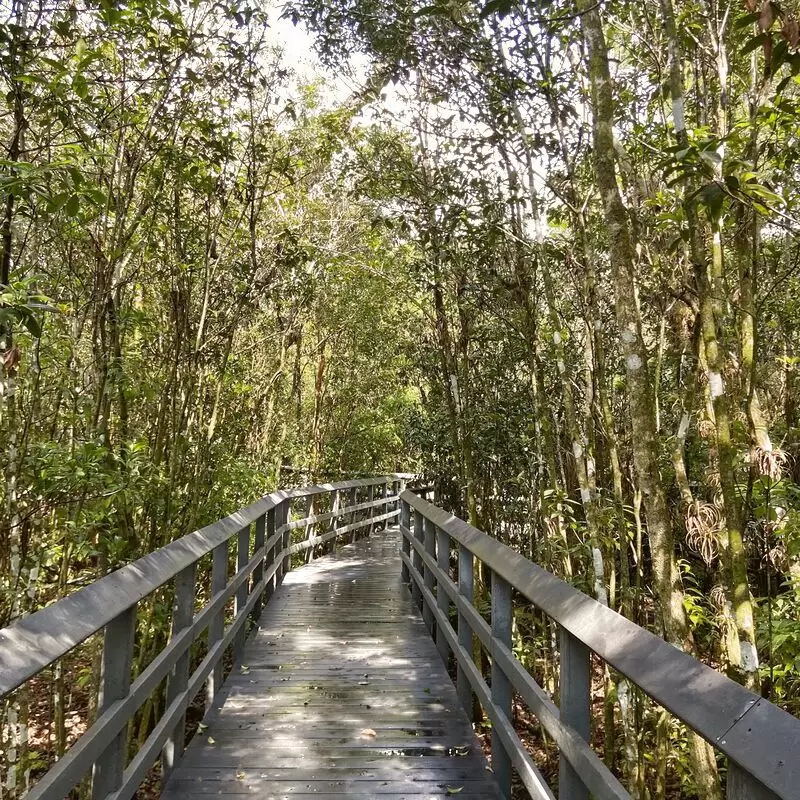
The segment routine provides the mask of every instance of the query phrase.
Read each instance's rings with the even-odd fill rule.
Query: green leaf
[[[510,11],[512,7],[512,2],[509,0],[489,0],[480,12],[480,18],[484,19],[495,13],[499,14],[501,17],[505,17]]]
[[[64,208],[66,213],[70,217],[75,217],[79,213],[80,207],[80,196],[77,194],[71,194]]]
[[[756,49],[763,46],[766,42],[770,34],[762,33],[752,38],[744,45],[741,52],[743,56],[752,52]]]

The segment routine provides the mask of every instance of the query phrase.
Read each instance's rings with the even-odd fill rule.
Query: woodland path
[[[262,614],[258,631],[249,639],[241,666],[236,666],[203,723],[208,727],[194,738],[162,795],[165,800],[204,796],[256,796],[262,800],[285,798],[399,798],[491,798],[501,796],[440,656],[400,575],[400,533],[394,528],[356,542],[287,574]]]

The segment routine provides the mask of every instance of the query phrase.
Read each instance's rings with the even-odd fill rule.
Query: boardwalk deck
[[[400,580],[399,534],[393,529],[341,549],[337,555],[325,557],[290,573],[264,610],[259,629],[246,648],[243,665],[236,668],[204,722],[208,727],[195,737],[161,797],[167,800],[206,796],[250,796],[265,800],[316,798],[397,798],[497,798],[500,794],[435,646]]]

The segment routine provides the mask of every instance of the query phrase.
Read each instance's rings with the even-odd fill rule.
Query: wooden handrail
[[[65,754],[35,785],[27,796],[32,800],[64,797],[92,770],[92,798],[123,800],[132,797],[160,753],[165,775],[170,773],[182,756],[186,709],[205,683],[208,708],[221,688],[224,652],[231,646],[236,660],[243,650],[247,619],[256,614],[291,566],[291,555],[349,535],[367,532],[399,515],[398,496],[410,475],[396,474],[377,477],[277,491],[213,524],[185,536],[0,631],[0,698],[8,695],[92,635],[104,630],[102,681],[97,718]],[[132,660],[138,602],[172,579],[175,587],[171,639],[132,682]],[[166,709],[127,767],[127,727],[136,712],[167,678]],[[292,500],[332,494],[334,512],[289,521]],[[198,561],[211,553],[212,563],[208,602],[194,614]],[[191,673],[190,647],[208,630],[207,654]],[[307,532],[328,520],[331,529],[292,544],[292,531],[305,523]],[[228,577],[229,543],[236,540],[236,572]],[[234,618],[226,623],[225,608],[231,598],[235,600]],[[357,503],[357,491],[366,488],[372,500]],[[351,501],[347,506],[338,501],[344,492]],[[347,525],[337,524],[349,516]]]
[[[436,636],[444,638],[496,728],[503,715],[487,695],[485,684],[462,637],[462,618],[470,631],[469,639],[474,631],[496,665],[561,747],[563,783],[573,769],[585,787],[598,797],[618,798],[627,796],[584,741],[582,715],[589,710],[588,686],[575,687],[586,679],[589,649],[635,684],[729,758],[728,800],[772,800],[773,798],[800,799],[800,721],[721,674],[567,584],[485,533],[407,490],[400,495],[403,573],[412,583],[412,595],[421,599],[425,616],[436,620]],[[471,589],[456,585],[441,566],[449,562],[450,545],[458,545],[459,562],[468,555],[481,561],[498,578],[543,611],[562,628],[562,709],[558,710],[513,655],[507,642],[501,642],[471,603]],[[505,755],[523,762],[526,754],[519,740],[509,734],[499,744],[512,750]],[[529,769],[520,775],[533,796],[548,797]],[[459,613],[459,631],[456,635],[447,613],[451,602]],[[576,687],[576,697],[564,708],[564,694]],[[448,561],[437,559],[437,549],[446,548]],[[563,797],[578,797],[568,791]]]

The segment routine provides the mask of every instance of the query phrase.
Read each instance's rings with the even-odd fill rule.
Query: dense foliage
[[[0,524],[0,627],[279,484],[364,471],[417,468],[436,483],[441,502],[623,613],[794,712],[800,712],[800,514],[798,188],[799,8],[766,0],[531,1],[297,0],[283,14],[314,33],[322,63],[365,87],[343,100],[326,83],[301,80],[269,34],[272,20],[256,3],[154,0],[86,3],[13,0],[0,31],[3,160],[0,172],[0,456],[4,470]],[[721,796],[710,748],[672,723],[616,675],[603,675],[605,752],[636,797]],[[20,795],[36,767],[27,742],[28,705],[24,696],[3,708],[3,793]],[[518,648],[548,688],[558,688],[541,646],[552,634],[533,613],[520,617]],[[61,719],[51,747],[61,753],[68,738]]]

